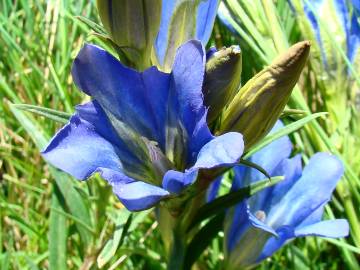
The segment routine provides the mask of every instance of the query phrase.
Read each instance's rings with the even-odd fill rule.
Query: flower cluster
[[[275,252],[289,240],[297,237],[316,236],[334,238],[347,236],[349,229],[347,221],[342,219],[321,221],[325,204],[330,200],[331,194],[343,173],[342,163],[334,156],[326,153],[318,153],[314,155],[303,169],[300,155],[289,158],[292,151],[292,143],[288,137],[282,137],[260,150],[251,157],[251,161],[262,166],[272,176],[283,175],[285,179],[278,184],[257,193],[249,199],[243,201],[228,211],[225,223],[225,258],[228,269],[241,269],[255,265]],[[236,190],[251,183],[261,180],[263,176],[257,170],[243,166],[235,166],[232,190]],[[214,183],[209,196],[210,201],[216,197],[219,183]],[[274,132],[282,127],[282,123],[278,122],[272,130]],[[248,246],[252,248],[243,248]]]
[[[86,44],[75,58],[72,69],[72,76],[76,85],[82,92],[91,97],[91,101],[77,106],[69,122],[53,138],[43,152],[43,156],[49,163],[81,180],[85,180],[97,172],[113,187],[113,191],[126,208],[131,211],[138,211],[157,206],[167,209],[173,218],[193,217],[182,212],[188,211],[193,199],[204,193],[214,179],[227,169],[235,167],[233,190],[260,180],[258,172],[238,166],[242,154],[263,138],[272,128],[282,112],[306,62],[310,46],[309,42],[301,42],[291,48],[240,88],[241,52],[238,45],[218,50],[212,47],[206,54],[204,47],[210,36],[219,1],[124,1],[123,6],[116,1],[105,1],[97,0],[99,13],[110,40],[121,61],[108,52],[94,45]],[[347,235],[347,223],[343,221],[320,221],[324,205],[329,199],[336,183],[342,175],[342,165],[335,157],[322,153],[315,155],[302,172],[300,156],[288,159],[291,152],[291,144],[288,138],[284,137],[255,154],[250,160],[266,169],[272,176],[285,175],[285,181],[271,188],[261,191],[228,211],[225,223],[225,251],[229,269],[251,265],[272,254],[288,239],[304,235],[343,236]],[[178,225],[172,227],[183,233],[185,229]],[[202,202],[190,210],[196,212]],[[155,18],[151,27],[148,22],[150,18]],[[334,226],[339,226],[338,232],[334,232]],[[161,21],[157,19],[161,9]]]

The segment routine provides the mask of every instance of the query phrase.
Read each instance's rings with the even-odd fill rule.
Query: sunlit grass
[[[38,105],[72,114],[74,105],[83,102],[85,97],[73,84],[70,74],[72,60],[85,41],[102,42],[89,35],[91,31],[86,24],[74,17],[79,15],[97,21],[96,11],[92,1],[58,0],[39,0],[25,1],[1,0],[0,5],[0,244],[0,269],[96,269],[98,256],[106,244],[115,253],[104,264],[104,269],[164,269],[164,252],[153,213],[147,212],[136,214],[132,217],[130,231],[123,240],[108,242],[116,232],[121,236],[130,215],[113,196],[109,187],[97,177],[85,183],[80,183],[44,163],[39,152],[53,133],[62,125],[58,122],[17,109],[12,103]],[[213,43],[219,46],[240,42],[243,53],[243,81],[245,81],[263,66],[273,59],[277,53],[301,37],[295,21],[286,6],[286,1],[279,1],[276,7],[270,5],[271,1],[253,1],[244,12],[238,7],[237,17],[248,24],[242,34],[242,39],[235,38],[221,24],[216,24]],[[262,264],[258,269],[356,269],[360,251],[355,235],[346,240],[298,239]],[[349,167],[343,187],[338,188],[338,193],[326,211],[329,218],[333,216],[358,219],[359,211],[359,178]],[[292,139],[298,149],[304,150],[309,155],[318,150],[331,149],[338,154],[338,149],[325,140],[326,134],[319,123],[293,134]],[[222,235],[218,236],[202,257],[198,265],[199,269],[219,269],[222,258]],[[306,95],[312,95],[313,91],[308,85],[300,83],[290,104],[291,108],[308,110]],[[255,13],[263,24],[243,20]],[[352,190],[349,195],[341,192],[348,189]],[[267,10],[263,10],[262,2],[267,3]],[[227,1],[236,5],[237,1]],[[276,18],[282,18],[281,24]],[[274,17],[274,12],[280,13]]]

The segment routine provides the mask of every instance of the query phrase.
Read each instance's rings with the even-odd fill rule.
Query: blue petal
[[[347,236],[349,232],[349,226],[347,221],[342,219],[338,219],[336,220],[328,220],[320,222],[300,228],[294,228],[290,226],[283,226],[276,230],[278,237],[271,237],[265,245],[261,254],[257,260],[259,262],[268,257],[269,257],[282,247],[288,241],[296,237],[315,236],[334,238],[343,237]]]
[[[270,256],[279,249],[289,240],[295,237],[293,227],[287,226],[282,226],[282,227],[277,230],[276,229],[277,237],[271,237],[266,243],[260,255],[257,260],[257,262],[259,262]]]
[[[217,167],[222,166],[230,166],[236,164],[239,160],[244,151],[244,147],[243,136],[239,133],[233,132],[229,132],[214,139],[209,142],[203,146],[198,155],[196,163],[194,164],[194,168],[204,168],[208,169]]]
[[[198,171],[199,170],[188,170],[187,172],[183,173],[178,171],[170,170],[168,171],[167,171],[163,178],[163,188],[167,190],[172,193],[178,194],[187,186],[191,184],[197,179]]]
[[[333,238],[344,237],[348,236],[349,232],[349,225],[346,219],[337,219],[335,220],[328,220],[315,223],[310,225],[295,229],[295,236],[297,237],[312,236],[316,236]]]
[[[273,206],[268,214],[267,223],[276,228],[285,225],[297,226],[299,224],[330,199],[332,192],[343,173],[343,168],[342,164],[335,156],[324,153],[316,153],[310,160],[303,172],[302,176],[283,197],[277,204]]]
[[[309,20],[315,34],[316,39],[320,47],[321,51],[322,58],[324,59],[325,65],[326,63],[326,57],[324,49],[324,46],[322,42],[320,30],[320,27],[314,14],[308,4],[308,2],[306,2],[304,6],[304,11]],[[314,0],[316,1],[312,1],[311,4],[314,10],[321,10],[323,9],[322,5],[326,2],[323,0]]]
[[[138,211],[150,208],[160,201],[160,200],[169,195],[169,192],[161,188],[144,182],[136,181],[118,172],[113,171],[109,170],[99,170],[103,178],[107,179],[112,186],[113,187],[113,191],[128,210],[133,211]]]
[[[188,1],[188,3],[180,0],[176,0],[172,1],[163,1],[162,6],[162,10],[160,26],[157,38],[154,46],[155,48],[157,59],[160,65],[166,69],[168,64],[172,62],[173,54],[177,48],[173,47],[192,39],[199,39],[205,46],[210,37],[215,19],[219,0],[209,0],[197,1],[198,3]],[[196,5],[192,7],[197,10],[197,14],[195,20],[184,22],[184,13],[189,12],[188,8],[184,8],[184,5]],[[177,33],[174,27],[185,27],[181,33]],[[195,12],[193,9],[191,12]]]
[[[212,57],[217,51],[216,47],[211,47],[207,50],[206,55],[206,61],[209,61],[210,57],[211,59]]]
[[[181,163],[189,165],[195,161],[197,154],[204,145],[213,138],[207,125],[206,120],[206,111],[203,104],[202,87],[205,69],[205,54],[204,49],[200,42],[192,40],[186,43],[179,48],[177,52],[171,75],[170,90],[168,105],[167,129],[166,130],[167,137],[166,146],[166,154],[168,157],[175,156],[171,160],[176,162],[175,157],[183,156]],[[176,167],[182,167],[181,165]]]
[[[352,0],[352,3],[355,8],[359,13],[360,11],[360,0]]]
[[[201,1],[198,8],[196,26],[196,34],[195,38],[201,40],[205,46],[210,38],[213,26],[217,12],[218,6],[220,2],[219,0],[209,0],[205,1]]]
[[[216,198],[218,194],[221,184],[223,178],[222,174],[221,176],[217,177],[211,184],[207,191],[207,202],[210,202]]]
[[[163,179],[163,187],[173,193],[179,193],[187,186],[193,183],[197,178],[197,174],[200,169],[210,169],[222,166],[231,166],[238,162],[243,152],[244,148],[243,138],[240,133],[230,132],[215,138],[203,146],[198,155],[196,163],[184,173],[170,170],[165,175]]]
[[[290,140],[286,135],[272,142],[251,156],[250,161],[261,166],[263,168],[271,175],[274,176],[273,173],[276,168],[281,161],[286,158],[291,154],[292,149],[292,145]],[[264,178],[264,175],[260,172],[258,170],[245,167],[246,169],[237,168],[236,177],[240,179],[241,185],[242,186],[248,185],[252,183],[260,180]],[[277,121],[275,125],[269,134],[272,134],[284,126],[281,121]]]
[[[100,167],[108,168],[117,171],[122,171],[123,167],[121,162],[117,155],[118,149],[112,144],[97,133],[93,125],[82,119],[77,115],[73,115],[70,120],[70,122],[61,129],[54,137],[42,153],[42,154],[46,160],[58,168],[68,173],[81,180],[86,179]]]
[[[285,159],[289,156],[292,150],[292,145],[290,139],[286,136],[274,141],[254,154],[250,159],[254,163],[259,165],[263,168],[272,176],[276,176],[279,175],[275,171],[278,165]],[[260,172],[258,170],[242,166],[238,166],[234,168],[235,173],[232,190],[237,189],[241,187],[258,181],[263,179],[264,175]],[[253,196],[249,199],[249,203],[253,211],[263,210],[266,204],[266,200],[272,189],[268,188],[259,192]],[[279,120],[273,128],[270,133],[271,134],[283,127],[283,125]]]
[[[248,243],[240,243],[241,240],[246,234],[251,233],[252,227],[263,231],[263,236],[266,240],[270,235],[277,236],[277,233],[270,227],[258,219],[251,213],[246,199],[244,201],[238,204],[233,208],[229,212],[226,217],[225,224],[226,243],[227,251],[230,252],[235,249],[236,246],[242,245],[246,245]],[[258,246],[260,252],[262,246]],[[256,240],[260,241],[260,239],[256,239]]]
[[[141,73],[124,66],[115,58],[110,54],[96,46],[86,44],[81,50],[73,63],[72,74],[76,85],[83,91],[94,98],[106,112],[110,112],[119,120],[123,122],[142,136],[146,137],[150,140],[157,141],[163,147],[165,143],[164,127],[166,112],[166,105],[170,79],[169,74],[162,73],[153,67]]]
[[[128,132],[158,143],[159,147],[176,166],[184,168],[195,161],[198,152],[212,137],[206,123],[206,111],[203,105],[202,92],[202,87],[205,65],[205,53],[201,43],[197,41],[189,41],[178,49],[172,73],[168,74],[160,72],[154,67],[148,69],[141,73],[124,66],[111,55],[105,51],[93,45],[85,45],[74,62],[72,73],[77,86],[87,94],[91,95],[101,107],[111,122],[112,126],[116,127],[116,131],[123,141],[131,141],[131,137],[126,137]],[[130,150],[135,153],[138,149],[136,145],[129,145]],[[180,156],[184,160],[177,160]]]
[[[76,106],[76,110],[81,119],[83,119],[88,122],[93,126],[95,131],[113,145],[116,150],[117,155],[121,161],[123,168],[123,172],[128,175],[130,175],[138,180],[142,180],[146,181],[153,178],[153,169],[146,165],[151,163],[150,156],[147,154],[146,149],[139,151],[139,145],[143,144],[143,140],[140,138],[133,137],[131,141],[120,137],[117,131],[114,127],[114,123],[111,123],[105,112],[96,100],[85,104]]]
[[[144,156],[137,157],[129,148],[129,142],[125,143],[119,136],[107,117],[104,111],[96,100],[80,105],[76,105],[76,111],[80,118],[86,121],[91,124],[99,135],[104,138],[113,145],[116,146],[117,154],[126,170],[133,173],[139,172],[143,162]]]
[[[287,136],[284,136],[274,141],[257,152],[251,157],[251,161],[259,165],[263,168],[271,175],[273,175],[273,173],[276,168],[281,161],[290,156],[292,149],[292,144],[290,140]],[[251,181],[254,182],[263,179],[264,177],[262,173],[254,169],[251,169]],[[272,134],[285,126],[278,120],[275,125],[269,134]]]
[[[334,2],[335,10],[342,26],[343,30],[348,37],[349,33],[349,26],[350,28],[348,16],[349,12],[348,13],[347,5],[345,0],[335,0]]]
[[[280,201],[296,182],[301,176],[302,172],[302,168],[301,155],[297,155],[290,159],[285,159],[278,165],[273,174],[279,176],[284,176],[284,180],[272,187],[271,190],[268,194],[266,199],[267,203],[263,205],[263,209],[266,213],[274,205],[275,205]]]
[[[360,42],[360,26],[358,21],[358,17],[354,14],[352,17],[351,22],[350,35],[348,39],[348,57],[352,63],[353,62],[354,62],[356,58],[357,53],[358,54]]]

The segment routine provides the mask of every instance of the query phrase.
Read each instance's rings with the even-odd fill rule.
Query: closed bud
[[[219,129],[220,133],[235,131],[242,133],[244,137],[245,145],[247,149],[256,143],[268,133],[275,123],[281,114],[290,97],[293,88],[297,82],[308,57],[310,48],[310,41],[303,41],[294,45],[272,62],[270,66],[265,68],[246,83],[236,95],[224,113],[223,120]]]
[[[206,70],[203,88],[204,100],[205,105],[209,108],[207,119],[209,123],[213,122],[222,111],[223,109],[235,95],[239,87],[241,79],[242,58],[239,46],[232,46],[228,48],[223,48],[212,55],[206,64]]]
[[[144,69],[150,66],[150,59],[152,47],[159,29],[160,21],[162,0],[149,0],[145,1],[141,0],[97,0],[97,6],[100,17],[104,27],[109,34],[112,40],[121,50],[126,56],[130,62],[140,69]]]

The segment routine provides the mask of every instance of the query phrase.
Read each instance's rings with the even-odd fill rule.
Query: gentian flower
[[[284,175],[285,179],[276,185],[259,192],[250,198],[245,200],[228,211],[225,223],[225,253],[226,269],[243,269],[254,265],[271,255],[279,249],[289,240],[299,237],[310,236],[333,237],[343,237],[348,235],[348,222],[342,219],[321,221],[325,205],[330,199],[331,195],[343,173],[342,163],[335,156],[325,153],[317,153],[310,160],[303,170],[300,155],[289,158],[292,148],[291,142],[288,137],[282,137],[253,155],[251,161],[260,165],[272,176]],[[264,177],[259,172],[253,169],[237,165],[234,169],[235,174],[232,189],[236,190],[243,186],[258,181]],[[273,130],[277,129],[283,125],[278,121]],[[215,188],[210,196],[214,197]]]
[[[113,190],[123,204],[130,210],[136,211],[152,207],[161,200],[172,198],[196,181],[199,170],[209,170],[222,166],[232,166],[238,161],[243,152],[243,142],[241,133],[231,132],[215,138],[211,133],[206,122],[207,111],[203,103],[202,89],[205,67],[205,55],[204,48],[200,42],[192,40],[181,46],[178,50],[170,73],[161,72],[154,66],[140,73],[123,65],[109,53],[94,45],[84,45],[73,63],[72,74],[76,86],[93,99],[89,103],[76,106],[76,111],[68,123],[57,133],[43,152],[45,159],[58,168],[81,180],[88,179],[93,173],[98,173],[113,186]]]

